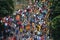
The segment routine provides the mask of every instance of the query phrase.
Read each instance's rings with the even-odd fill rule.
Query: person
[[[37,36],[35,34],[34,39],[35,40],[37,40]]]
[[[44,35],[41,35],[41,40],[44,40]]]
[[[31,38],[30,36],[30,40],[33,40],[32,36]]]
[[[23,31],[23,29],[21,27],[20,30],[21,34]]]
[[[32,23],[32,30],[35,30],[35,23]]]
[[[30,24],[27,24],[26,29],[27,31],[30,30]]]
[[[7,38],[9,39],[7,40],[16,40],[16,37],[12,36]]]
[[[37,40],[41,40],[41,37],[39,36],[37,36]]]
[[[2,40],[6,40],[6,37],[3,37]]]

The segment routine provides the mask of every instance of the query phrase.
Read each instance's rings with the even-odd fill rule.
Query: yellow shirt
[[[22,30],[24,29],[20,28],[20,32],[24,31]]]
[[[39,31],[41,30],[41,26],[39,25],[37,26]]]

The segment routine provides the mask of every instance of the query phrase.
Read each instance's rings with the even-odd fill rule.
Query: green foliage
[[[59,6],[60,2],[59,0],[52,0],[51,3],[52,1],[52,6],[49,8],[52,9],[51,16],[50,14],[51,22],[50,29],[52,36],[54,40],[60,40],[60,4]]]
[[[14,4],[13,0],[0,0],[0,17],[5,17],[3,16],[11,15],[13,12],[14,8]]]
[[[60,15],[56,17],[51,21],[51,22],[52,34],[53,39],[56,40],[60,40],[59,36],[60,38]]]
[[[50,16],[51,18],[52,19],[57,16],[60,15],[60,7],[59,3],[60,5],[60,1],[56,0],[57,1],[53,0],[52,2],[52,6],[50,7],[52,10],[52,12]]]

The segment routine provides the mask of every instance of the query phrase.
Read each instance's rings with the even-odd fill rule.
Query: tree
[[[57,16],[60,15],[60,1],[58,0],[51,0],[52,4],[51,8],[50,6],[51,12],[50,16],[51,18],[52,19]]]
[[[52,33],[51,31],[53,39],[56,40],[60,40],[59,36],[60,38],[60,15],[56,17],[51,21],[51,25]]]
[[[0,17],[2,17],[7,16],[12,14],[14,10],[14,4],[13,0],[0,0]]]
[[[59,6],[60,2],[59,0],[51,0],[52,4],[51,8],[50,6],[51,11],[50,16],[51,19],[50,22],[51,20],[50,24],[51,22],[50,29],[50,33],[51,33],[54,40],[60,40],[59,35],[60,37],[60,30],[59,32],[60,28],[60,4]]]

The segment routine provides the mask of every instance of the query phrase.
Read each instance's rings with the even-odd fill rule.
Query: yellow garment
[[[41,30],[41,26],[39,25],[37,25],[38,32],[39,31]]]
[[[23,30],[24,29],[20,28],[20,32],[23,32]]]

